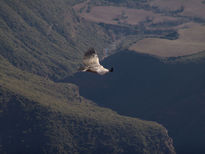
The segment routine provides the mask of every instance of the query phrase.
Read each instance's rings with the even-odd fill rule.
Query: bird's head
[[[114,70],[113,66],[109,71],[109,72],[113,72]]]

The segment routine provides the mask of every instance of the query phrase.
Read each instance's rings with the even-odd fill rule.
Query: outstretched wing
[[[85,54],[83,60],[83,62],[86,67],[90,67],[91,68],[100,66],[99,59],[94,49],[95,48],[92,48],[88,49],[88,50]]]

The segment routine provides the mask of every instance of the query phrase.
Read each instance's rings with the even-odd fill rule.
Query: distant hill
[[[185,57],[171,58],[165,60],[161,60],[157,58],[142,54],[138,54],[132,51],[123,51],[111,56],[104,61],[103,62],[105,66],[109,67],[113,66],[115,71],[105,76],[99,76],[88,73],[76,73],[74,76],[64,79],[64,82],[71,82],[78,85],[80,90],[80,95],[92,100],[101,106],[110,108],[123,115],[126,115],[134,117],[139,117],[143,119],[156,121],[164,125],[168,129],[170,136],[174,139],[174,143],[177,153],[205,153],[204,137],[203,133],[205,130],[204,124],[205,114],[204,106],[205,96],[205,59],[196,59],[201,56],[194,55]],[[190,58],[194,56],[194,59]]]
[[[121,41],[115,44],[120,44],[120,48],[130,49],[137,52],[149,54],[162,57],[173,57],[189,55],[203,51],[205,51],[204,41],[205,27],[204,29],[205,17],[205,5],[203,0],[189,0],[185,1],[181,0],[174,0],[170,1],[166,0],[154,0],[150,1],[146,0],[140,0],[136,1],[132,0],[120,1],[111,0],[93,1],[89,1],[74,5],[74,8],[79,15],[81,17],[91,22],[100,24],[107,28],[112,29],[115,33],[117,28],[118,34],[121,30],[122,35],[114,36],[112,37],[114,41],[116,39]]]

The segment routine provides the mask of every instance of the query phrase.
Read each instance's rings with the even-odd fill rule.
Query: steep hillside
[[[15,1],[7,0],[1,0],[0,5],[0,55],[9,60],[9,62],[19,68],[36,74],[54,79],[68,75],[70,75],[77,70],[79,62],[79,58],[87,48],[89,46],[96,46],[96,48],[101,49],[109,42],[109,38],[107,36],[99,26],[85,21],[80,20],[71,7],[79,1],[65,0],[61,0],[57,2],[56,0],[48,1],[39,0],[37,1],[28,0],[30,1],[19,0]]]
[[[160,60],[154,57],[148,56],[149,55],[138,54],[132,51],[123,51],[109,57],[103,62],[105,66],[109,67],[113,66],[115,71],[111,74],[104,76],[100,76],[89,73],[78,73],[71,77],[66,78],[64,82],[71,82],[78,85],[80,90],[80,95],[81,95],[94,101],[101,106],[108,107],[123,115],[127,115],[137,117],[148,120],[153,120],[163,124],[168,130],[171,137],[173,138],[176,151],[180,153],[205,153],[204,137],[205,125],[204,126],[205,112],[204,108],[205,96],[205,59],[200,57],[204,55],[204,51],[198,55],[192,55],[187,57],[171,58],[164,60]]]
[[[21,70],[14,67],[6,60],[2,57],[0,57],[0,121],[1,125],[0,132],[0,152],[3,153],[148,153],[152,152],[157,153],[175,153],[172,143],[172,139],[168,137],[167,130],[160,125],[154,122],[143,121],[135,118],[121,116],[109,109],[102,108],[95,105],[94,103],[79,96],[77,87],[71,84],[63,83],[56,83],[52,81]]]
[[[117,153],[148,153],[152,152],[159,153],[174,153],[174,149],[172,145],[172,140],[168,137],[165,129],[158,124],[120,116],[108,110],[99,108],[94,105],[93,108],[89,107],[89,113],[92,114],[88,117],[86,114],[80,113],[84,111],[78,108],[79,114],[69,110],[67,111],[73,113],[63,113],[53,109],[54,108],[47,108],[42,105],[10,92],[3,91],[3,97],[2,94],[2,88],[1,90],[1,99],[4,99],[4,102],[1,106],[1,113],[0,120],[2,124],[1,131],[1,153]],[[102,114],[100,116],[95,114]]]

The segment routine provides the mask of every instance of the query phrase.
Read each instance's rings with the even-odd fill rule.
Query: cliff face
[[[163,153],[171,154],[175,153],[172,140],[168,135],[166,129],[157,123],[139,120],[139,119],[121,116],[108,109],[98,107],[94,104],[81,98],[81,103],[68,103],[65,107],[66,111],[59,110],[59,108],[53,107],[53,104],[49,104],[49,107],[35,101],[30,100],[24,97],[9,91],[1,87],[0,98],[1,98],[0,109],[0,120],[1,124],[0,133],[1,139],[0,146],[1,144],[0,152],[3,153]],[[75,110],[76,106],[78,109]]]

